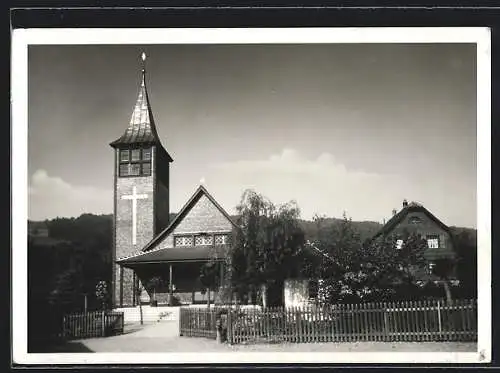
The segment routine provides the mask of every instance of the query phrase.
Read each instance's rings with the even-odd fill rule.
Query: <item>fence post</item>
[[[438,325],[439,335],[441,338],[442,328],[441,311],[440,304],[440,300],[437,300],[437,305],[438,321]]]
[[[227,340],[230,345],[234,344],[233,343],[233,337],[232,318],[232,307],[230,307],[228,308],[227,319]]]
[[[183,313],[183,309],[181,308],[179,308],[179,321],[178,319],[179,327],[179,336],[181,336],[183,335],[182,331],[183,323],[182,325]]]
[[[102,337],[105,337],[105,311],[103,308],[102,315]]]

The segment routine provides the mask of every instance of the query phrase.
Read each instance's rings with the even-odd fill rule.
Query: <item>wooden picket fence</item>
[[[473,300],[457,300],[450,303],[442,301],[415,301],[384,303],[373,303],[338,305],[320,307],[316,306],[299,307],[234,310],[227,313],[227,334],[228,342],[233,344],[263,342],[334,342],[379,341],[391,342],[400,341],[412,342],[425,341],[477,341],[477,303]],[[217,310],[198,309],[194,310],[181,309],[180,319],[181,335],[216,338],[216,327]]]
[[[219,308],[212,308],[208,309],[204,308],[187,308],[181,307],[179,317],[179,328],[181,336],[196,337],[202,337],[216,339],[216,315]]]
[[[124,312],[112,312],[95,311],[91,312],[70,314],[63,317],[62,337],[69,339],[84,338],[101,337],[119,334],[122,334],[124,329]]]

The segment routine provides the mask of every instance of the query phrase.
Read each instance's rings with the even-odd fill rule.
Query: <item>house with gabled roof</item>
[[[404,243],[404,238],[411,234],[415,234],[419,235],[426,240],[428,248],[423,255],[431,268],[435,261],[441,259],[453,259],[456,257],[453,245],[452,235],[449,227],[445,224],[420,203],[414,202],[408,202],[404,199],[401,211],[393,210],[393,215],[374,236],[373,239],[382,238],[394,238],[396,243],[395,249],[400,249]]]

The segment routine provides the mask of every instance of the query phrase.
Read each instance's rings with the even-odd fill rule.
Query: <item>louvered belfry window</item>
[[[119,149],[119,177],[136,176],[151,176],[151,148],[135,148],[133,149]]]

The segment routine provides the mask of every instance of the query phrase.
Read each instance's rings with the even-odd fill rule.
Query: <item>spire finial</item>
[[[142,65],[142,80],[141,85],[144,86],[145,84],[145,71],[146,57],[147,57],[144,51],[143,51],[141,55]]]

